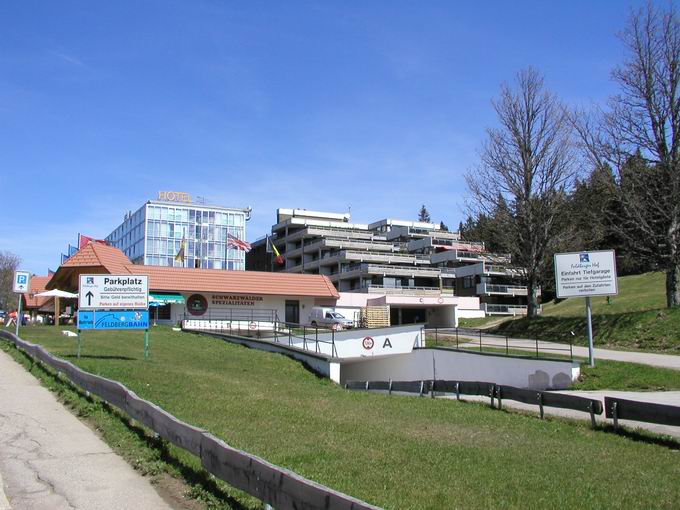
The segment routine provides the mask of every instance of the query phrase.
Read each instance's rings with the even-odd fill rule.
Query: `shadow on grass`
[[[657,435],[651,432],[627,429],[622,427],[615,429],[613,425],[609,424],[602,424],[597,428],[603,432],[620,436],[622,436],[633,441],[665,447],[674,450],[680,450],[680,440],[669,436]]]
[[[155,435],[150,435],[144,427],[139,425],[133,424],[130,417],[123,414],[115,408],[106,402],[102,401],[99,403],[109,414],[121,422],[125,427],[136,435],[138,439],[142,442],[149,448],[159,452],[162,461],[176,469],[181,473],[183,479],[191,486],[198,486],[203,490],[213,495],[221,501],[226,502],[231,508],[239,510],[244,510],[248,508],[222,490],[213,478],[211,474],[203,470],[198,470],[186,464],[172,454],[169,447],[169,442]]]
[[[41,373],[41,377],[48,379],[58,387],[57,394],[69,390],[76,394],[78,398],[92,406],[97,406],[104,410],[106,414],[123,424],[126,429],[133,433],[144,446],[159,453],[162,461],[179,472],[187,485],[194,489],[198,488],[233,509],[238,510],[246,510],[250,508],[228,494],[218,486],[215,477],[205,470],[193,468],[172,454],[169,447],[169,442],[147,431],[143,426],[134,424],[131,418],[113,406],[104,401],[87,394],[80,388],[74,385],[66,378],[62,378],[45,366],[39,363],[35,363],[31,357],[20,349],[15,349],[24,356],[27,365],[23,365],[32,373],[37,370]],[[88,413],[83,413],[77,409],[73,409],[82,417],[86,417]]]
[[[69,354],[67,355],[63,355],[64,358],[77,359],[90,359],[113,360],[132,361],[136,361],[139,359],[125,356],[115,355],[87,355],[81,354],[79,358],[76,354]]]

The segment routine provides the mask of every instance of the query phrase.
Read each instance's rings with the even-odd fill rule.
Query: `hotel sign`
[[[79,309],[123,309],[127,310],[142,309],[148,309],[148,275],[99,275],[80,275],[79,296]]]
[[[578,252],[555,254],[554,259],[557,298],[618,295],[617,276],[615,254],[613,250],[600,251]]]
[[[186,192],[170,191],[158,191],[158,200],[164,201],[186,203],[190,203],[192,202],[190,194]]]

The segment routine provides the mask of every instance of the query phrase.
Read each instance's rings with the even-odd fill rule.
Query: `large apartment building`
[[[353,292],[396,296],[479,297],[482,309],[489,314],[525,314],[527,290],[522,280],[522,269],[512,267],[509,255],[488,254],[482,243],[461,241],[458,233],[445,231],[437,224],[414,221],[385,219],[368,224],[352,223],[350,214],[309,211],[302,209],[277,209],[277,223],[272,226],[271,234],[256,241],[246,259],[246,269],[256,270],[319,274],[327,275],[340,292]]]

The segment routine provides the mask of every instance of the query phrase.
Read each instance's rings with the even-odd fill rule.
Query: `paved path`
[[[653,366],[680,370],[680,355],[647,353],[635,351],[624,351],[595,348],[595,359],[604,359],[618,361],[631,362]],[[569,345],[544,341],[538,341],[539,353],[545,356],[552,354],[569,355]],[[535,352],[536,348],[536,340],[508,338],[509,349],[525,350]],[[482,334],[483,347],[496,347],[505,349],[506,345],[505,337]],[[573,346],[573,356],[578,357],[588,358],[589,354],[587,347],[579,346]],[[459,339],[465,338],[470,340],[469,346],[475,346],[475,341],[479,342],[479,336],[459,334]],[[455,329],[452,334],[455,335]]]
[[[600,400],[604,403],[604,396],[616,397],[624,399],[680,406],[680,391],[658,392],[636,392],[603,390],[601,391],[562,391],[558,393],[570,394]],[[638,428],[659,434],[673,436],[680,439],[680,427],[674,427],[627,420],[619,420],[619,425],[631,430]],[[546,415],[580,419],[590,421],[590,414],[566,409],[544,407],[544,414]],[[526,404],[509,400],[502,400],[502,407],[538,413],[539,409],[537,405]],[[488,403],[490,398],[464,395],[461,399]],[[596,415],[596,422],[613,424],[612,420],[607,420],[603,411],[602,415]]]
[[[161,498],[148,481],[117,455],[91,430],[61,405],[50,391],[45,388],[7,354],[0,350],[0,509],[10,508],[14,510],[111,509],[137,508],[153,510],[170,508]]]

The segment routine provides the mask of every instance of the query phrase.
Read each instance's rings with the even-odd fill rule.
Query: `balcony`
[[[482,307],[487,315],[527,315],[527,305],[515,305],[493,304],[489,304],[483,303]]]
[[[476,293],[479,295],[497,295],[520,296],[528,296],[528,290],[527,286],[504,285],[481,283],[476,285]],[[539,294],[540,296],[540,289]]]
[[[357,251],[343,250],[338,253],[332,254],[329,252],[319,259],[323,265],[330,265],[349,261],[364,262],[372,262],[392,264],[406,264],[410,265],[423,264],[429,264],[429,258],[425,256],[409,254],[371,252],[363,251]]]
[[[450,288],[428,287],[387,287],[377,284],[366,284],[360,289],[364,292],[393,295],[418,296],[432,296],[436,297],[443,296],[454,296],[454,289]]]
[[[439,278],[440,274],[440,270],[436,268],[413,267],[394,265],[382,265],[361,263],[363,264],[353,264],[343,269],[342,273],[354,272],[355,271],[365,274],[376,274],[386,276],[403,276],[420,277]]]

